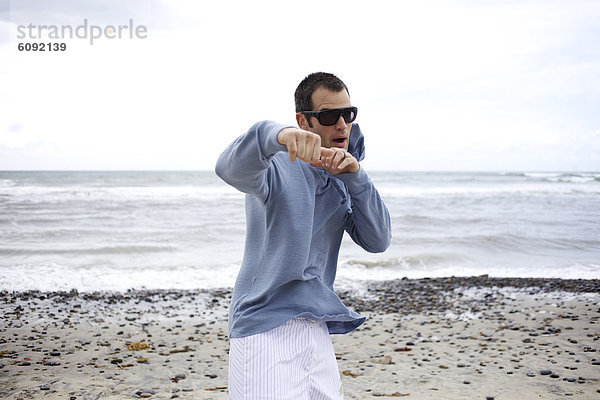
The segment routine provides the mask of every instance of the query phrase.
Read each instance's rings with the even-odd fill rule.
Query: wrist
[[[372,184],[364,168],[359,168],[359,170],[353,173],[340,174],[335,176],[344,182],[348,188],[349,192],[352,196],[357,195],[361,193],[372,185]]]
[[[288,127],[279,131],[279,132],[277,135],[277,142],[282,145],[286,145],[286,137],[289,131],[293,129],[295,128],[292,128]]]

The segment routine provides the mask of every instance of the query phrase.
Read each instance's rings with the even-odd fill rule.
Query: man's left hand
[[[360,167],[357,159],[344,149],[334,148],[325,148],[321,147],[321,157],[319,161],[309,163],[313,166],[325,169],[332,174],[335,175],[343,173],[350,173],[357,172]]]

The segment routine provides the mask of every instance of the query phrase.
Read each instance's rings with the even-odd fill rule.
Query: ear
[[[308,130],[308,122],[305,115],[299,112],[297,112],[296,115],[296,120],[298,125],[300,129],[304,130]]]

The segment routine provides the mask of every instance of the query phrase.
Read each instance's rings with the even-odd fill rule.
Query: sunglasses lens
[[[357,108],[353,107],[349,108],[347,108],[343,110],[343,115],[342,113],[345,122],[348,123],[353,122],[356,118],[357,112]]]
[[[340,115],[342,115],[346,123],[352,122],[356,119],[357,113],[357,107],[348,107],[350,108],[328,110],[319,112],[317,116],[320,124],[326,126],[331,126],[336,124],[339,119]]]
[[[331,110],[329,110],[320,112],[318,116],[319,123],[322,125],[326,126],[330,126],[335,125],[337,121],[339,118],[340,114],[339,110],[335,109]]]

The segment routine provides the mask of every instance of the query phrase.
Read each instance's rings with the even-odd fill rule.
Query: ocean
[[[170,172],[0,172],[0,290],[18,291],[31,290],[124,291],[128,289],[209,289],[233,286],[242,258],[245,232],[244,196],[219,180],[212,171]],[[600,278],[600,173],[520,172],[369,172],[392,216],[393,236],[390,248],[382,254],[369,254],[359,247],[345,234],[340,254],[336,287],[348,289],[366,280],[483,275],[506,277]]]

